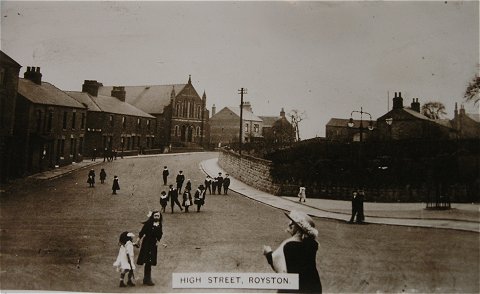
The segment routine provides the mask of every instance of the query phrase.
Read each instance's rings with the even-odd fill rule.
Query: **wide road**
[[[227,195],[207,195],[206,204],[200,212],[181,213],[176,206],[174,215],[168,209],[164,215],[164,236],[161,241],[167,247],[159,246],[159,265],[153,268],[152,275],[156,286],[142,286],[143,268],[136,269],[137,284],[135,288],[118,288],[118,274],[112,265],[118,252],[118,235],[126,230],[138,233],[148,211],[159,208],[159,194],[164,189],[161,175],[164,164],[170,168],[169,182],[173,183],[178,170],[183,170],[186,177],[191,179],[194,187],[203,182],[205,176],[199,168],[200,161],[215,157],[216,153],[162,155],[154,157],[120,159],[95,166],[97,181],[95,188],[89,188],[86,182],[88,170],[81,170],[57,179],[36,183],[26,180],[2,192],[0,222],[1,229],[0,242],[0,286],[2,290],[48,290],[102,292],[250,292],[244,289],[229,290],[223,289],[172,289],[172,273],[195,272],[272,272],[261,252],[263,244],[276,246],[287,236],[285,231],[287,220],[282,211],[254,201],[232,192]],[[319,231],[320,248],[316,259],[325,292],[479,292],[479,233],[448,230],[375,225],[348,225],[334,220],[314,219]],[[113,175],[119,175],[121,189],[117,195],[110,195]],[[105,168],[108,176],[107,184],[100,184],[98,179],[100,168]]]

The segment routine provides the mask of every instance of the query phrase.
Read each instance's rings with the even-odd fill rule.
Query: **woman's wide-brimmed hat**
[[[305,213],[300,211],[293,210],[288,213],[284,212],[286,216],[295,224],[299,227],[302,232],[312,237],[317,237],[318,235],[318,231],[315,227],[313,220],[310,216]]]

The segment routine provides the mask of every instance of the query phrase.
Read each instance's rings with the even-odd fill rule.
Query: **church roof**
[[[18,85],[18,93],[33,103],[38,104],[61,106],[77,108],[84,108],[86,107],[71,97],[65,92],[57,88],[51,84],[47,82],[43,82],[39,85],[27,79],[19,78]]]
[[[68,94],[76,100],[81,103],[87,107],[89,111],[98,112],[103,112],[133,116],[151,118],[155,118],[147,113],[133,106],[114,97],[103,95],[99,95],[96,97],[94,97],[89,94],[85,92],[79,92],[69,91]]]
[[[147,113],[154,114],[158,114],[163,113],[164,107],[167,106],[170,102],[172,90],[175,90],[176,95],[183,90],[186,84],[173,84],[169,85],[131,86],[125,86],[126,97],[124,101]],[[98,93],[101,95],[110,96],[113,86],[101,86]]]

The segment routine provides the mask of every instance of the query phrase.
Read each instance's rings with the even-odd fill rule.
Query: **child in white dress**
[[[117,267],[117,271],[120,271],[120,287],[135,286],[134,282],[134,271],[135,267],[134,258],[134,247],[133,240],[134,234],[129,232],[124,232],[120,235],[119,242],[120,246],[118,255],[116,260],[113,264],[114,267]],[[128,281],[126,285],[124,282],[124,278],[128,272]]]

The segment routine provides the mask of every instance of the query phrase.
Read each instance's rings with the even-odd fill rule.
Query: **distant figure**
[[[205,194],[208,189],[210,196],[212,193],[211,187],[212,183],[212,179],[208,174],[204,182],[205,186]]]
[[[302,186],[299,189],[298,198],[299,196],[299,202],[306,202],[306,191],[305,193],[306,188]]]
[[[178,193],[181,193],[182,187],[185,180],[185,176],[183,175],[183,171],[180,170],[176,177],[176,181]]]
[[[353,223],[356,217],[356,222],[359,223],[360,223],[364,220],[362,220],[359,212],[360,210],[360,206],[363,206],[363,203],[360,196],[359,197],[359,193],[355,190],[352,194],[352,213],[349,223]]]
[[[222,174],[223,173],[219,172],[217,178],[216,177],[217,182],[217,186],[218,194],[221,195],[221,191],[223,186],[223,179]]]
[[[104,184],[105,178],[106,180],[107,175],[104,169],[102,167],[100,174],[100,179],[102,184]]]
[[[192,204],[192,197],[190,192],[191,191],[186,188],[183,194],[183,200],[182,204],[185,208],[185,212],[188,213],[189,211],[189,206],[193,205]]]
[[[167,184],[167,179],[169,175],[169,171],[167,167],[168,166],[164,166],[163,173],[162,173],[164,185],[165,187]]]
[[[215,195],[216,193],[217,188],[218,184],[218,182],[217,177],[216,177],[212,179],[212,184],[211,182],[212,190],[212,194]]]
[[[94,187],[95,181],[95,171],[92,169],[91,169],[88,174],[88,177],[87,182],[89,185],[89,187]]]
[[[93,148],[92,153],[92,159],[90,160],[95,161],[96,161],[97,151],[97,149],[95,148]]]
[[[228,191],[230,184],[230,180],[228,172],[223,180],[224,195],[228,195]]]
[[[174,188],[173,185],[170,185],[169,188],[168,197],[170,201],[171,207],[171,213],[174,213],[174,207],[176,203],[182,212],[183,210],[183,209],[178,199],[178,189]]]
[[[162,208],[161,212],[165,212],[165,210],[169,200],[169,198],[165,191],[162,191],[160,197],[160,204]]]
[[[116,195],[117,194],[116,191],[119,190],[120,190],[119,181],[119,180],[118,176],[115,175],[113,180],[112,191],[112,195]]]
[[[200,208],[205,204],[205,190],[203,185],[200,185],[195,193],[194,200],[194,202],[197,206],[197,212],[200,212]]]
[[[190,192],[192,190],[192,186],[191,181],[190,179],[187,179],[186,186],[185,185],[185,190],[188,190]]]
[[[363,189],[360,189],[358,193],[358,219],[360,220],[359,223],[363,223],[365,221],[364,210],[365,193]]]

